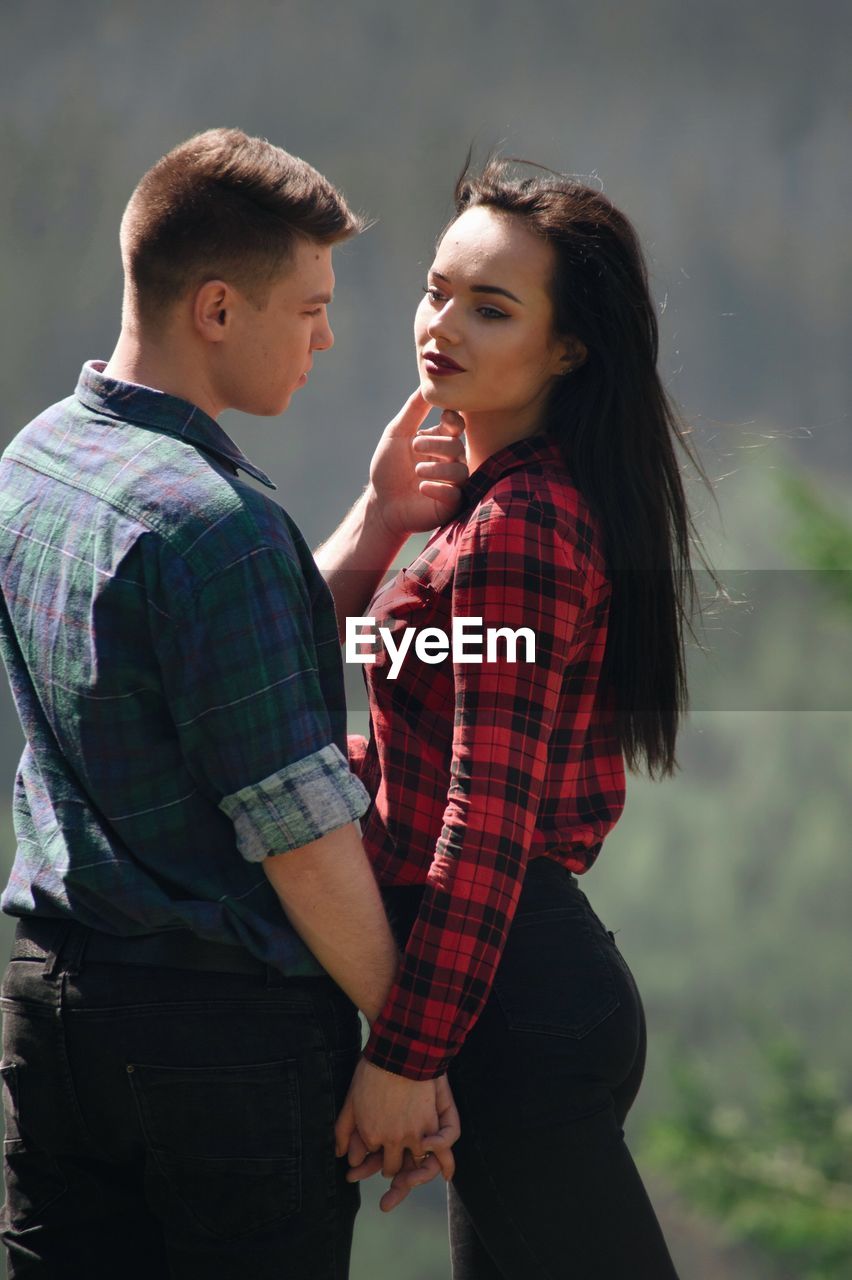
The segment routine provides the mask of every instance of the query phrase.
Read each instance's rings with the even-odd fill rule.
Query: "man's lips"
[[[461,372],[465,372],[464,368],[449,357],[440,353],[431,351],[423,351],[422,356],[428,372],[441,375]]]

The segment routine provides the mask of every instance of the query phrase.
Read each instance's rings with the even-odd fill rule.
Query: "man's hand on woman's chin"
[[[437,426],[418,430],[432,408],[418,390],[410,396],[400,411],[384,430],[372,458],[368,491],[368,506],[391,534],[398,536],[432,529],[453,517],[461,503],[460,488],[468,477],[464,445],[460,437],[465,424],[459,414],[445,409]]]
[[[459,1117],[446,1076],[431,1081],[417,1082],[383,1071],[362,1059],[359,1063],[335,1129],[337,1155],[348,1155],[350,1167],[347,1177],[350,1181],[360,1181],[380,1171],[393,1181],[379,1203],[386,1212],[402,1202],[413,1188],[430,1181],[440,1172],[447,1179],[452,1177],[455,1167],[451,1147],[460,1135]]]

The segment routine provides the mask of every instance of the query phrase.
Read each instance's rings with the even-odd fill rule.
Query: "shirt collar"
[[[102,374],[107,362],[93,359],[84,364],[75,393],[81,403],[94,412],[121,420],[140,424],[205,449],[234,468],[239,468],[271,489],[277,488],[270,478],[249,460],[212,417],[190,402],[152,388],[107,377]]]
[[[483,461],[461,487],[462,509],[476,505],[502,476],[535,463],[550,465],[563,462],[563,455],[559,445],[552,438],[537,434],[516,441],[500,449]]]

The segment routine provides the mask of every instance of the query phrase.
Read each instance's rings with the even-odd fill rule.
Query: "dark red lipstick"
[[[445,376],[456,373],[465,372],[464,368],[448,356],[434,351],[424,351],[422,355],[426,370],[431,376]]]

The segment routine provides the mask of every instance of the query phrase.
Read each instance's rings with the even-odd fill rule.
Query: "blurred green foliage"
[[[832,1071],[817,1064],[825,1051],[766,1016],[745,1017],[757,1046],[747,1089],[722,1088],[696,1056],[676,1051],[671,1062],[673,1098],[669,1115],[651,1122],[644,1145],[645,1157],[668,1173],[683,1194],[721,1220],[733,1235],[752,1241],[796,1267],[801,1280],[846,1280],[852,1273],[852,1098],[847,1084],[852,1076],[852,1059],[844,1052]],[[801,559],[817,573],[817,581],[828,598],[841,603],[852,621],[852,523],[807,475],[784,467],[775,476],[791,520],[786,537]],[[839,998],[848,988],[848,933],[829,927],[826,936],[838,947],[838,960],[847,977],[829,990]],[[813,951],[810,945],[792,954],[813,980]],[[843,759],[847,788],[849,755]],[[795,938],[794,948],[806,940]]]
[[[646,1156],[671,1176],[679,1190],[723,1222],[732,1233],[793,1264],[802,1280],[847,1280],[852,1271],[852,1107],[832,1075],[814,1068],[801,1044],[788,1034],[763,1028],[758,1034],[756,1068],[761,1084],[758,1102],[750,1107],[721,1103],[708,1071],[690,1058],[676,1058],[672,1064],[676,1102],[670,1114],[652,1125],[645,1144]]]
[[[781,497],[793,518],[788,537],[791,548],[803,562],[819,575],[819,583],[826,594],[838,599],[852,613],[852,524],[833,502],[824,497],[818,486],[802,469],[785,468],[775,471]]]

